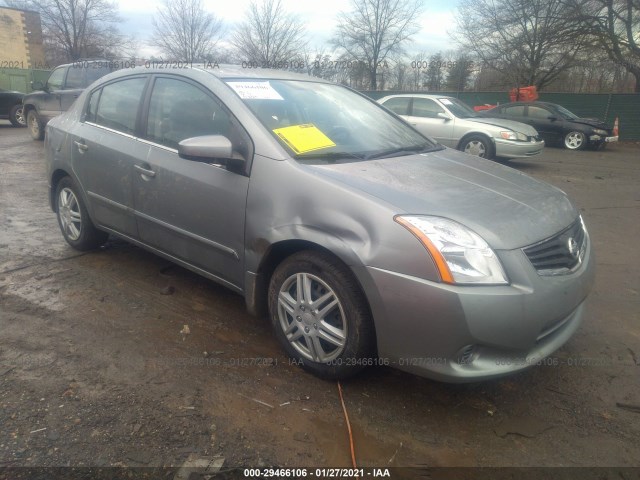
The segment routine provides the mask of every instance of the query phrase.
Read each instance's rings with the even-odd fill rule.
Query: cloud
[[[447,33],[455,28],[454,10],[458,0],[433,0],[425,3],[425,11],[419,21],[421,29],[413,38],[413,42],[407,44],[406,49],[409,54],[421,52],[433,53],[455,49],[454,44]],[[343,0],[310,0],[302,2],[298,0],[282,0],[286,10],[296,14],[308,25],[306,29],[311,50],[318,48],[327,48],[334,31],[338,13],[349,9],[349,4]],[[140,0],[132,1],[118,0],[120,13],[123,19],[120,30],[126,34],[133,34],[140,42],[140,53],[148,55],[155,53],[154,49],[146,44],[153,31],[152,22],[153,16],[161,4],[160,0]],[[221,8],[219,3],[204,1],[204,8],[223,19],[229,28],[243,21],[251,0],[234,0]]]

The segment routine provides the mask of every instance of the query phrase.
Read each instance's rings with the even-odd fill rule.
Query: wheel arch
[[[475,130],[474,131],[468,132],[464,134],[458,143],[457,150],[463,151],[463,146],[466,141],[473,137],[481,137],[486,140],[489,147],[489,151],[484,159],[489,160],[495,158],[496,154],[496,143],[495,138],[486,132]]]
[[[31,103],[23,103],[23,115],[26,117],[27,116],[29,111],[33,110],[37,112],[38,114],[37,109],[35,105]]]
[[[318,251],[329,255],[341,263],[350,274],[365,299],[372,321],[375,333],[375,322],[373,317],[369,298],[359,278],[348,265],[353,263],[351,256],[343,251],[339,254],[323,245],[314,241],[307,239],[292,238],[275,242],[268,246],[260,260],[256,273],[247,271],[245,275],[245,300],[248,311],[253,315],[264,318],[268,313],[268,301],[267,294],[271,277],[279,264],[292,255],[301,251]]]
[[[460,150],[465,141],[466,141],[471,137],[475,136],[479,136],[485,138],[488,142],[492,150],[492,153],[495,154],[495,138],[486,132],[482,131],[479,131],[471,131],[464,134],[459,141],[457,145],[456,149]]]
[[[82,189],[81,184],[74,174],[69,170],[62,168],[55,168],[51,174],[50,179],[49,200],[52,211],[56,212],[55,203],[55,196],[58,184],[64,177],[70,177],[78,188],[80,194],[90,216],[91,214],[89,203],[83,188]]]

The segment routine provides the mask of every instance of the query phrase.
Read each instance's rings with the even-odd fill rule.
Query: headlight
[[[600,129],[595,129],[592,131],[596,134],[606,136],[608,134],[607,131]]]
[[[431,255],[438,269],[443,282],[454,284],[508,284],[507,279],[501,264],[495,253],[479,235],[461,224],[445,218],[428,216],[398,215],[393,219],[416,236]]]
[[[512,140],[524,141],[528,141],[528,137],[525,135],[519,132],[507,131],[500,131],[500,136],[505,139]]]

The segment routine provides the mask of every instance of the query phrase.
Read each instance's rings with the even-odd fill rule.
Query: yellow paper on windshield
[[[302,124],[283,128],[274,129],[273,132],[277,135],[297,154],[332,147],[337,145],[313,124]]]

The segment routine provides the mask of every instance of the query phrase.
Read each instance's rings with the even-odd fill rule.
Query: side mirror
[[[437,114],[437,118],[443,119],[446,121],[450,121],[451,119],[451,117],[446,113],[442,112],[438,112]]]
[[[233,158],[231,141],[227,138],[221,135],[208,135],[203,136],[188,138],[181,141],[178,145],[178,153],[180,157],[189,160],[203,162],[209,162],[213,160],[229,160]]]
[[[553,115],[550,116],[547,116],[548,120],[553,121],[557,121],[558,119],[559,118]]]
[[[30,82],[32,90],[45,90],[45,86],[41,81],[37,81],[33,82],[34,81]]]

